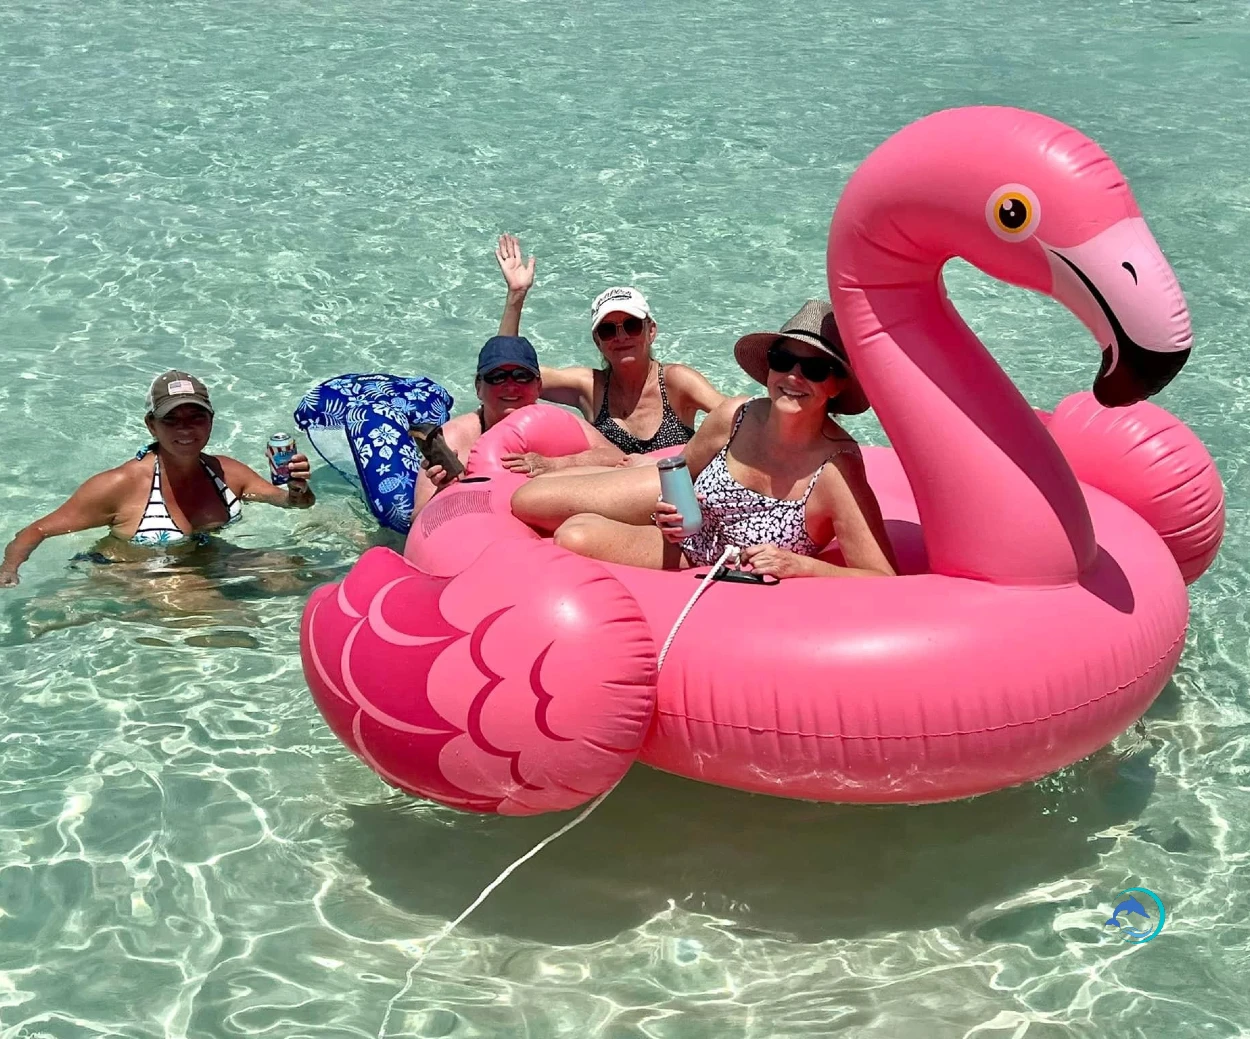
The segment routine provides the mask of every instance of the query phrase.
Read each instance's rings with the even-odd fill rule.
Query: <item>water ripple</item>
[[[696,363],[727,391],[749,389],[727,348],[741,332],[774,326],[823,286],[827,215],[854,166],[887,132],[936,107],[987,102],[1027,105],[1075,123],[1102,142],[1125,169],[1190,298],[1198,347],[1165,401],[1213,448],[1229,491],[1229,534],[1220,559],[1192,591],[1192,628],[1178,672],[1139,728],[1093,758],[1041,783],[953,805],[877,808],[798,804],[720,791],[637,768],[594,816],[517,873],[468,923],[420,959],[428,941],[495,873],[560,822],[469,818],[394,796],[341,749],[306,696],[295,648],[300,605],[310,584],[340,576],[372,539],[362,506],[321,473],[318,508],[298,516],[254,508],[230,547],[193,574],[67,563],[94,540],[77,534],[42,547],[0,608],[0,1038],[326,1036],[483,1036],[1014,1038],[1245,1035],[1250,932],[1242,922],[1250,813],[1250,567],[1245,348],[1250,197],[1245,185],[1250,11],[1236,1],[1140,0],[1106,8],[1064,0],[941,0],[923,5],[699,4],[409,3],[14,0],[0,8],[0,120],[0,439],[6,448],[0,491],[10,528],[55,507],[84,476],[126,459],[143,440],[141,392],[154,371],[186,364],[210,382],[219,409],[214,446],[253,463],[308,384],[350,369],[425,373],[471,401],[471,356],[497,323],[502,294],[490,249],[499,230],[516,231],[540,259],[524,326],[551,363],[588,363],[587,302],[605,283],[638,282],[656,307],[664,358]],[[1066,311],[952,264],[951,296],[1029,398],[1044,407],[1092,380],[1098,352]],[[1146,947],[1119,944],[1102,929],[1113,897],[1129,885],[1154,888],[1169,906],[1169,927]],[[855,432],[880,443],[881,429],[865,415]]]

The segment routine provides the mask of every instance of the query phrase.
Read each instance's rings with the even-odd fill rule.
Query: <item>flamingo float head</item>
[[[874,151],[854,175],[838,208],[849,202],[841,234],[836,213],[830,247],[831,279],[837,271],[837,284],[867,288],[900,283],[900,269],[935,271],[952,256],[960,256],[994,278],[1050,295],[1068,307],[1090,330],[1104,353],[1093,388],[1098,401],[1107,406],[1127,405],[1155,394],[1168,384],[1187,360],[1193,342],[1188,308],[1176,277],[1154,239],[1121,172],[1101,147],[1080,132],[1045,116],[1012,108],[965,108],[938,112],[903,129]]]
[[[834,213],[827,250],[830,297],[853,367],[907,473],[914,495],[933,572],[1009,584],[1063,584],[1088,572],[1099,556],[1090,518],[1080,486],[1063,456],[1028,404],[946,297],[941,271],[947,260],[959,255],[992,277],[1050,295],[1066,305],[1092,332],[1104,353],[1093,391],[1103,406],[1130,405],[1162,390],[1185,363],[1193,341],[1188,311],[1176,277],[1156,244],[1120,171],[1102,149],[1083,134],[1046,116],[1011,108],[977,107],[936,112],[899,131],[870,154],[848,182]]]

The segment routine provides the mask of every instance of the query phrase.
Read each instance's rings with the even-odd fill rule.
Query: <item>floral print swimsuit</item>
[[[727,467],[727,454],[751,402],[747,402],[740,409],[728,441],[695,480],[695,491],[702,496],[703,525],[700,531],[682,541],[683,552],[693,566],[713,565],[729,545],[741,548],[768,543],[801,555],[815,556],[823,549],[809,535],[805,522],[806,503],[828,460],[823,463],[809,481],[801,497],[797,499],[776,499],[745,487],[734,480]],[[848,442],[833,453],[859,453],[858,445]]]

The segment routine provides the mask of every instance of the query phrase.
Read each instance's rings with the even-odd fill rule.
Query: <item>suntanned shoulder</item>
[[[667,387],[678,392],[696,392],[709,384],[705,376],[697,370],[681,363],[665,363],[663,367],[664,376]]]
[[[87,509],[91,515],[111,516],[124,507],[125,503],[135,495],[146,493],[152,465],[133,459],[121,465],[90,477],[78,488],[62,508]]]
[[[444,439],[449,447],[458,454],[468,450],[481,435],[481,421],[476,410],[448,420],[442,427]]]
[[[699,374],[696,370],[687,365],[677,362],[664,362],[663,367],[666,382],[670,382],[674,379],[680,380],[684,380]]]
[[[847,479],[866,479],[866,472],[864,460],[858,443],[852,438],[848,436],[833,442],[828,465],[826,471],[832,469]]]
[[[245,463],[231,457],[222,455],[204,455],[209,466],[236,494],[249,493],[255,489],[259,480],[267,487],[271,485],[267,475],[263,475]]]
[[[684,394],[697,404],[700,410],[709,410],[726,397],[707,377],[703,372],[683,364],[665,365],[665,382],[680,394]]]
[[[714,408],[700,426],[684,452],[690,467],[691,474],[696,477],[730,438],[736,415],[744,402],[744,397],[731,400],[727,400]]]
[[[726,399],[709,413],[703,424],[713,431],[722,429],[729,431],[739,411],[751,398],[744,396],[737,396]]]
[[[688,388],[701,387],[709,383],[706,376],[698,370],[681,363],[664,363],[664,373],[666,384],[671,386],[675,385],[680,388]]]
[[[137,486],[151,480],[153,466],[152,461],[145,459],[131,459],[118,466],[91,477],[82,484],[79,491],[93,497],[124,496],[131,492]]]
[[[853,497],[858,498],[860,494],[870,490],[864,461],[856,443],[850,439],[849,444],[831,455],[821,474],[815,489],[819,495],[826,496],[832,502],[848,493]]]
[[[214,471],[230,484],[232,476],[242,476],[256,471],[244,463],[231,457],[222,455],[204,455],[203,457]]]

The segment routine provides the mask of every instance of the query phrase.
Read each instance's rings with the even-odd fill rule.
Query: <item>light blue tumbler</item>
[[[701,510],[685,458],[681,455],[662,459],[657,462],[661,487],[661,499],[677,507],[682,519],[681,535],[686,538],[696,533],[701,529],[703,522]]]

